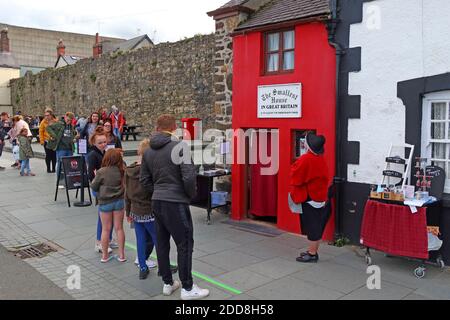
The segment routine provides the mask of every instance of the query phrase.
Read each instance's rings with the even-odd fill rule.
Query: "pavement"
[[[425,278],[417,279],[412,273],[419,263],[398,258],[389,258],[378,252],[372,254],[373,262],[381,270],[381,289],[370,290],[367,286],[369,276],[367,266],[359,248],[348,246],[340,248],[323,243],[320,250],[320,261],[316,264],[302,264],[295,261],[295,257],[307,248],[307,241],[302,236],[283,232],[270,236],[247,231],[226,223],[229,219],[228,215],[217,212],[212,213],[212,225],[206,225],[206,210],[191,207],[194,224],[194,240],[193,269],[194,281],[200,286],[211,290],[208,299],[221,300],[247,300],[270,299],[279,300],[319,299],[336,300],[340,299],[369,300],[384,299],[403,300],[450,299],[450,271],[448,267],[441,269],[429,266]],[[0,299],[33,298],[51,299],[56,298],[65,299],[69,298],[85,300],[106,299],[179,299],[179,291],[168,297],[162,296],[162,281],[152,269],[148,280],[138,280],[138,271],[133,262],[136,256],[134,231],[125,222],[127,263],[123,263],[113,260],[106,264],[100,263],[100,255],[94,251],[97,210],[93,206],[83,208],[67,207],[65,192],[60,192],[58,201],[54,201],[55,175],[45,173],[44,160],[31,159],[31,167],[37,177],[20,177],[17,170],[10,168],[13,156],[5,152],[0,159],[0,165],[8,168],[0,174],[0,246],[12,251],[34,244],[47,243],[58,250],[43,257],[20,260],[0,247],[0,275],[23,280],[17,287],[28,288],[22,283],[30,281],[31,287],[44,289],[39,297],[32,295],[32,289],[15,290],[4,276],[0,276]],[[78,268],[80,277],[80,288],[67,287],[71,268]],[[172,242],[171,260],[176,263],[176,249]],[[70,190],[72,202],[76,193]]]
[[[15,300],[19,299],[32,300],[41,300],[45,299],[58,300],[69,300],[73,299],[70,295],[60,288],[50,280],[26,262],[13,255],[4,247],[0,245],[0,259],[1,263],[0,270],[0,300]]]

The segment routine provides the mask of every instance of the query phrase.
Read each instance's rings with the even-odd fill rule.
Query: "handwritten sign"
[[[302,112],[302,105],[301,101],[302,91],[302,83],[295,83],[293,84],[263,85],[258,87],[258,103],[257,107],[258,111],[258,118],[301,118]]]

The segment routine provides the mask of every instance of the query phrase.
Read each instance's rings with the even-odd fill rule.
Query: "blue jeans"
[[[115,128],[113,129],[113,133],[120,141],[121,139],[121,134],[119,128]]]
[[[21,160],[21,168],[20,173],[23,174],[25,173],[25,168],[28,171],[26,172],[28,175],[31,171],[30,166],[30,159],[25,159],[27,160]]]
[[[72,156],[73,154],[72,150],[56,150],[57,166],[56,170],[57,174],[60,172],[60,159],[63,157],[68,156]]]
[[[137,246],[137,252],[139,264],[141,270],[147,270],[148,268],[146,262],[151,252],[149,253],[150,249],[147,244],[150,237],[156,247],[157,243],[155,224],[152,220],[152,222],[148,222],[142,223],[136,222],[134,223],[135,229],[136,238]]]

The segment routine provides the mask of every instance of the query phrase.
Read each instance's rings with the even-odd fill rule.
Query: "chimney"
[[[1,30],[0,35],[0,52],[10,52],[10,47],[8,35],[8,30],[9,29],[5,28]]]
[[[93,56],[94,58],[98,58],[102,53],[102,45],[99,40],[99,35],[100,34],[96,33],[95,43],[93,47]]]
[[[57,51],[57,57],[64,56],[65,54],[65,46],[61,38],[58,43],[58,46],[56,47]]]

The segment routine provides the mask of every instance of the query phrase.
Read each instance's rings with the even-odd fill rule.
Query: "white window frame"
[[[450,140],[449,136],[450,132],[450,90],[427,94],[423,98],[422,130],[421,143],[421,157],[428,158],[428,166],[433,161],[432,157],[432,142],[442,142],[449,145],[446,149],[446,153],[447,153],[445,161],[447,164],[444,169],[448,178],[449,174],[447,172],[450,162]],[[431,137],[431,121],[432,103],[446,103],[446,120],[442,121],[446,123],[445,130],[445,135],[446,139],[433,140]],[[450,179],[446,179],[445,182],[444,193],[450,193]]]

